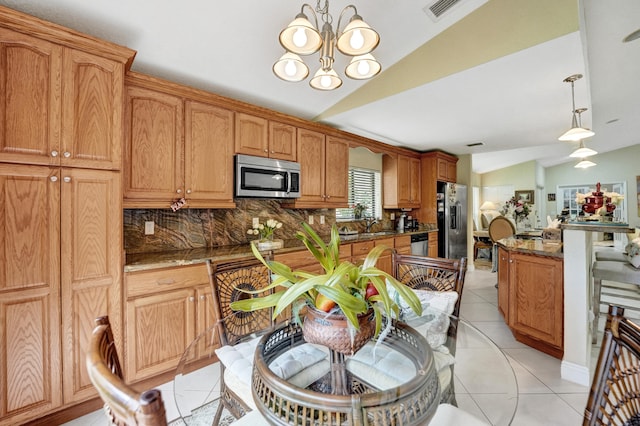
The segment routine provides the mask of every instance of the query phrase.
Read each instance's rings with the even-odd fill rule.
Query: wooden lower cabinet
[[[563,259],[555,257],[538,255],[499,249],[498,280],[499,304],[506,315],[508,325],[517,340],[550,355],[562,359],[563,352]],[[508,301],[508,306],[504,305],[505,297]]]
[[[394,242],[394,246],[397,253],[402,254],[407,254],[407,255],[411,254],[411,236],[407,235],[404,236],[396,237],[395,236]]]
[[[430,257],[437,258],[438,256],[438,233],[435,231],[431,232],[430,231],[428,237],[427,256]]]
[[[125,350],[125,376],[128,382],[136,382],[175,369],[189,344],[216,321],[212,301],[212,296],[206,264],[127,273],[125,279],[127,299],[126,306]]]

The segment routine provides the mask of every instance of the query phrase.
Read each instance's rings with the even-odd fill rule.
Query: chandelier
[[[368,79],[378,74],[382,68],[370,52],[376,48],[380,39],[378,33],[365,23],[354,5],[349,5],[344,8],[339,17],[335,34],[332,27],[333,19],[329,12],[329,4],[328,0],[321,6],[321,0],[318,0],[315,9],[307,3],[303,4],[300,12],[295,18],[279,35],[279,41],[286,51],[282,56],[273,66],[273,71],[276,76],[286,81],[297,82],[304,80],[309,74],[309,69],[300,56],[310,55],[320,51],[320,67],[309,83],[314,89],[327,91],[336,89],[342,85],[342,80],[333,68],[335,47],[345,55],[353,57],[345,70],[345,74],[350,78],[358,80]],[[341,22],[345,14],[352,9],[353,15],[346,26],[341,31]],[[315,21],[315,27],[304,12],[306,7],[310,11]],[[322,20],[322,29],[318,23],[318,13]]]

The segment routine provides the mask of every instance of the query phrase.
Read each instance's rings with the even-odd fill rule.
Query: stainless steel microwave
[[[300,164],[296,162],[244,155],[235,155],[235,196],[249,198],[300,198]]]

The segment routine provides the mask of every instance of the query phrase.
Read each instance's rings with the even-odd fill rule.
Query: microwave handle
[[[287,188],[286,192],[289,193],[291,192],[291,172],[287,171],[286,175],[287,183]]]

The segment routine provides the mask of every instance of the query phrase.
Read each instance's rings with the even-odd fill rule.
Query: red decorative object
[[[591,214],[595,213],[604,206],[608,214],[614,211],[616,207],[611,201],[611,197],[605,197],[603,193],[600,189],[602,185],[598,182],[596,185],[596,191],[592,192],[591,196],[585,197],[585,202],[582,207],[583,212]]]

